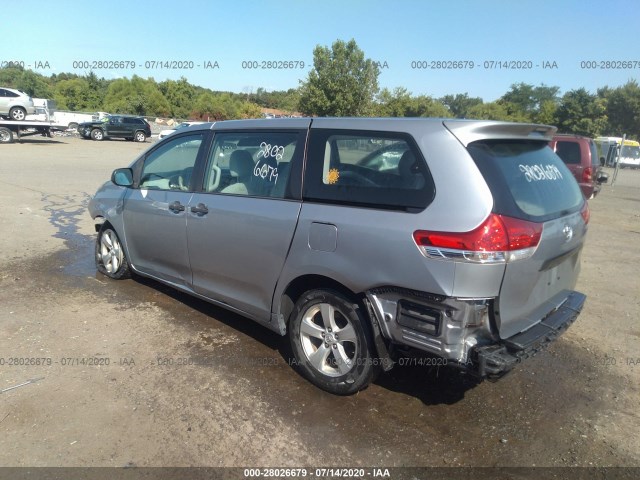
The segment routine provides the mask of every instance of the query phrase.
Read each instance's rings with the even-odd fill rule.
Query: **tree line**
[[[379,68],[373,60],[367,58],[354,40],[347,41],[338,40],[329,47],[317,45],[313,53],[313,67],[297,88],[267,92],[263,87],[248,93],[221,92],[190,84],[186,79],[157,81],[136,76],[109,80],[99,77],[93,72],[83,75],[64,73],[45,76],[20,67],[0,68],[0,85],[21,90],[34,97],[54,99],[59,110],[94,111],[180,118],[219,120],[260,117],[264,107],[313,116],[363,116],[467,118],[539,123],[556,125],[561,132],[592,136],[627,134],[631,139],[640,137],[640,87],[636,80],[629,80],[624,86],[599,88],[595,93],[579,88],[561,94],[559,87],[542,84],[537,86],[524,83],[513,84],[507,92],[495,101],[485,102],[481,97],[471,97],[466,93],[452,94],[437,98],[426,95],[414,95],[403,87],[380,89],[378,84]]]

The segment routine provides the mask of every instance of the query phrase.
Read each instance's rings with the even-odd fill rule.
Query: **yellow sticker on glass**
[[[330,169],[327,175],[327,179],[326,180],[328,184],[335,184],[338,182],[340,175],[338,170],[334,168],[333,168],[331,169]]]

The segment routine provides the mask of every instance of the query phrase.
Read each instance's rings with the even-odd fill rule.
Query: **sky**
[[[34,0],[3,2],[3,39],[0,45],[0,67],[14,61],[45,75],[67,72],[82,75],[92,70],[99,76],[110,79],[135,75],[160,81],[185,77],[191,83],[215,90],[250,93],[262,87],[268,91],[296,88],[313,67],[313,50],[318,45],[330,47],[334,41],[354,39],[367,57],[379,63],[381,88],[406,88],[411,94],[438,97],[448,94],[464,93],[490,101],[500,98],[515,82],[560,87],[560,93],[583,87],[593,93],[602,86],[616,87],[640,76],[640,2],[636,0],[386,0],[209,0],[177,0],[84,2],[61,0],[52,3]]]

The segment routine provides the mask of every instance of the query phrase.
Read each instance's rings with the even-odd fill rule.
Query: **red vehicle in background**
[[[554,136],[552,140],[549,144],[552,149],[563,161],[571,171],[578,182],[585,198],[590,199],[594,198],[599,192],[601,188],[601,184],[608,182],[608,175],[601,170],[601,165],[599,160],[595,143],[591,138],[579,135],[565,134],[559,134]]]

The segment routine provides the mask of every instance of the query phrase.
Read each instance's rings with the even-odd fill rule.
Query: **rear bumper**
[[[561,306],[539,323],[528,329],[498,343],[474,348],[471,353],[471,364],[466,368],[481,377],[496,378],[502,376],[523,360],[536,354],[558,338],[577,318],[587,297],[579,292],[572,292]]]

